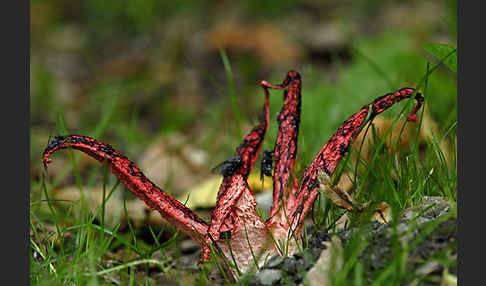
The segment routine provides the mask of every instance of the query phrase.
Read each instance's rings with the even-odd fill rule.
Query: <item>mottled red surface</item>
[[[223,181],[218,192],[216,206],[211,215],[211,221],[206,239],[209,241],[209,236],[211,236],[213,242],[219,242],[221,235],[219,234],[230,231],[230,236],[239,218],[235,212],[235,207],[243,193],[247,192],[254,198],[253,194],[247,183],[247,178],[256,161],[268,128],[269,120],[269,96],[266,92],[264,102],[264,114],[259,125],[253,128],[244,139],[240,146],[236,149],[235,156],[240,156],[242,160],[241,166],[228,176],[224,176]],[[203,245],[204,260],[208,262],[210,249]],[[253,198],[252,206],[252,210],[257,205]]]
[[[274,162],[275,166],[273,180],[273,204],[270,212],[270,216],[274,216],[280,209],[280,202],[283,197],[293,196],[293,194],[287,186],[287,183],[290,177],[290,173],[294,166],[297,158],[298,148],[298,135],[300,122],[301,104],[301,88],[302,82],[300,74],[291,70],[281,85],[272,85],[263,80],[261,84],[267,94],[268,88],[277,89],[282,89],[288,86],[288,89],[284,91],[284,104],[277,118],[279,124],[279,128],[274,149]]]
[[[102,163],[105,161],[111,172],[139,198],[144,201],[151,208],[158,211],[163,217],[181,231],[186,233],[196,240],[200,241],[200,235],[206,235],[208,227],[207,223],[199,217],[191,210],[178,201],[173,198],[149,180],[134,163],[107,144],[102,143],[90,137],[73,135],[67,136],[59,136],[46,147],[43,156],[43,161],[45,166],[52,161],[48,157],[56,151],[61,149],[70,148],[84,152]]]
[[[297,225],[301,223],[307,214],[318,194],[318,190],[316,188],[317,170],[325,171],[328,175],[332,175],[337,165],[349,149],[352,141],[359,135],[361,128],[365,123],[369,112],[371,112],[370,117],[371,119],[390,107],[394,104],[412,96],[414,92],[414,88],[403,88],[393,93],[389,93],[377,98],[371,103],[363,106],[360,111],[352,115],[351,117],[344,121],[335,133],[316,156],[311,164],[306,171],[296,196],[296,201],[287,211],[290,217],[297,218],[293,223]],[[408,121],[415,121],[416,117],[416,113],[422,104],[423,98],[419,92],[415,96],[417,104],[408,116]]]
[[[339,162],[350,148],[350,144],[357,136],[366,122],[396,103],[413,95],[414,89],[404,88],[377,98],[345,121],[317,155],[306,171],[300,185],[292,172],[297,156],[298,148],[297,144],[301,110],[301,77],[296,71],[290,71],[281,85],[272,85],[263,80],[260,84],[264,90],[265,96],[263,110],[264,114],[259,124],[250,131],[236,151],[228,166],[222,174],[224,178],[219,190],[216,206],[212,213],[211,222],[207,224],[193,212],[151,182],[134,163],[108,145],[89,137],[73,135],[56,137],[46,148],[43,155],[44,164],[50,163],[49,155],[60,149],[70,148],[82,151],[101,162],[106,162],[112,173],[136,195],[181,231],[202,243],[201,261],[209,261],[211,249],[207,245],[212,245],[219,249],[229,261],[236,264],[241,271],[245,271],[252,267],[254,254],[259,265],[263,264],[266,257],[275,254],[291,254],[298,249],[302,223],[318,195],[317,184],[317,172],[322,171],[331,176]],[[270,217],[264,222],[256,212],[256,201],[252,192],[247,183],[247,179],[256,161],[268,128],[269,120],[269,89],[284,89],[284,102],[278,118],[279,129],[274,149],[273,202]],[[423,98],[418,92],[415,97],[418,102],[408,117],[408,121],[416,121],[416,113],[423,102]],[[287,251],[278,244],[290,240]],[[288,184],[291,174],[293,178],[293,184]],[[230,249],[225,237],[229,238]]]

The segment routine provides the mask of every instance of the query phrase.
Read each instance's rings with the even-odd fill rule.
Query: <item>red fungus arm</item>
[[[216,206],[212,213],[210,225],[208,232],[207,242],[211,241],[216,243],[220,238],[220,233],[230,231],[234,228],[235,220],[239,219],[233,215],[233,210],[241,196],[245,191],[250,192],[252,200],[250,203],[256,205],[256,202],[247,183],[247,178],[254,165],[261,147],[268,128],[269,120],[269,97],[266,93],[263,108],[264,113],[259,125],[253,128],[244,139],[240,146],[236,149],[235,156],[240,156],[242,163],[230,175],[224,176],[223,181],[218,192]],[[209,261],[209,248],[203,245],[204,258],[202,257],[204,261]]]
[[[413,95],[414,88],[403,88],[393,93],[389,93],[377,98],[371,103],[363,106],[361,110],[353,115],[344,122],[316,156],[311,164],[306,171],[297,194],[296,203],[288,203],[287,212],[293,220],[294,228],[302,222],[318,195],[317,184],[317,174],[319,170],[326,172],[330,177],[339,162],[350,148],[350,144],[359,134],[362,126],[366,123],[366,119],[371,109],[370,119],[384,111],[396,103]],[[415,97],[417,104],[407,117],[409,121],[416,121],[416,113],[423,103],[423,96],[418,92]]]
[[[253,128],[244,139],[240,146],[236,148],[235,156],[241,156],[242,161],[242,165],[235,171],[235,174],[239,174],[247,178],[256,161],[259,152],[262,146],[263,141],[265,136],[268,129],[269,119],[269,98],[266,93],[264,101],[263,115],[260,121],[260,124]]]
[[[208,227],[207,223],[199,217],[192,211],[181,203],[173,198],[149,180],[134,163],[124,156],[116,151],[109,145],[98,141],[90,137],[73,135],[67,136],[57,136],[54,141],[49,144],[44,151],[43,156],[44,167],[51,162],[50,155],[60,149],[70,148],[78,150],[87,154],[100,162],[106,162],[111,172],[132,192],[141,199],[151,208],[158,211],[162,216],[165,219],[179,230],[187,234],[197,241],[201,241],[201,237],[206,235]]]
[[[290,201],[294,199],[294,195],[287,186],[288,181],[292,170],[296,162],[298,147],[297,148],[301,108],[301,85],[302,83],[300,74],[294,71],[289,71],[281,85],[272,85],[263,80],[261,84],[266,94],[268,94],[268,88],[278,89],[282,89],[288,86],[288,90],[284,90],[284,104],[277,118],[279,125],[279,129],[276,140],[274,150],[274,163],[273,188],[273,202],[270,214],[270,218],[279,211],[283,197],[289,197]]]

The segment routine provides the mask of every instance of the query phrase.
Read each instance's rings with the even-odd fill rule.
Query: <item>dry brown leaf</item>
[[[332,185],[331,179],[327,173],[319,170],[318,172],[319,190],[330,200],[339,207],[344,208],[348,210],[352,210],[356,203],[352,197],[346,192],[342,190],[338,187]]]
[[[337,187],[346,192],[349,193],[351,192],[354,185],[353,181],[354,175],[350,172],[343,172],[343,173],[339,179],[339,181],[337,185]]]
[[[56,11],[55,4],[49,2],[41,1],[33,1],[30,5],[30,9],[35,12],[30,13],[30,27],[33,35],[37,34],[40,35],[42,30],[47,26],[53,22],[57,15],[58,11]]]
[[[188,208],[192,209],[201,208],[209,208],[214,207],[216,203],[216,199],[219,188],[222,181],[222,176],[212,176],[202,182],[197,184],[191,188],[186,193],[179,197],[177,199],[185,204]]]
[[[187,143],[190,140],[180,134],[171,134],[171,136],[157,139],[154,143],[150,145],[142,155],[138,163],[140,167],[148,178],[150,178],[154,183],[172,194],[178,195],[184,192],[189,188],[195,185],[201,178],[209,173],[207,166],[208,156],[205,152],[194,147]]]
[[[375,208],[375,210],[372,216],[372,220],[378,222],[382,224],[386,224],[390,222],[392,217],[391,207],[386,203],[385,202],[381,202]]]
[[[251,23],[247,24],[233,21],[223,21],[214,25],[208,32],[208,44],[210,50],[216,50],[220,48],[239,53],[254,53],[267,67],[284,66],[298,62],[302,57],[302,47],[297,43],[288,38],[283,30],[271,23],[264,22],[258,23]]]
[[[318,173],[319,190],[333,203],[339,207],[343,208],[349,211],[355,210],[361,213],[365,208],[369,207],[370,203],[361,204],[355,201],[353,197],[347,192],[343,190],[337,186],[332,185],[332,181],[329,175],[324,172],[319,170]],[[382,202],[377,205],[373,207],[373,214],[371,218],[374,221],[384,224],[390,222],[391,218],[391,208],[386,202]],[[342,221],[339,221],[340,227],[344,227],[349,219],[346,215],[346,217],[342,216]]]
[[[351,221],[347,213],[345,213],[336,221],[335,226],[335,230],[338,231],[344,230],[348,228],[350,224],[350,220]]]
[[[211,208],[215,206],[218,192],[220,186],[222,182],[222,176],[218,175],[214,175],[195,185],[187,191],[188,192],[178,197],[178,200],[182,202],[186,202],[186,206],[192,209],[201,208]],[[266,190],[272,190],[273,184],[271,178],[266,178],[263,183],[260,179],[260,175],[253,171],[248,178],[248,184],[250,188],[255,192]]]
[[[141,55],[135,56],[125,55],[124,55],[109,59],[102,63],[98,77],[107,79],[119,77],[122,78],[132,76],[144,69],[147,64],[147,60],[145,56]]]
[[[392,129],[390,133],[385,140],[386,148],[389,152],[394,152],[398,141],[399,148],[408,147],[417,135],[418,122],[414,123],[399,121],[392,127],[393,120],[395,119],[383,117],[377,117],[373,119],[373,124],[378,138],[383,138],[390,128]],[[431,141],[434,135],[439,138],[439,125],[432,119],[425,105],[420,133],[418,135],[418,142],[420,145],[424,145]],[[366,136],[361,151],[361,156],[368,159],[372,157],[371,147],[373,143],[373,137],[370,130]],[[451,153],[452,149],[450,143],[446,140],[442,140],[439,145],[440,148],[443,153],[447,163],[451,163],[452,159]],[[361,145],[365,134],[365,132],[361,132],[354,141],[352,147],[355,151],[359,151]],[[424,156],[424,155],[422,150],[420,156]],[[402,127],[404,123],[406,127]]]

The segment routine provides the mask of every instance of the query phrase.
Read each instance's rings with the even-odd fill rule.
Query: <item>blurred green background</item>
[[[41,155],[50,135],[70,133],[92,136],[109,143],[136,162],[140,154],[157,138],[181,137],[185,141],[209,154],[206,164],[208,169],[231,156],[244,134],[257,122],[263,100],[263,94],[258,82],[263,79],[279,84],[289,69],[299,70],[303,78],[303,99],[299,157],[300,170],[306,166],[343,120],[376,97],[404,86],[415,87],[426,72],[427,61],[438,62],[420,46],[424,41],[457,45],[456,1],[319,1],[315,0],[283,1],[127,1],[88,1],[31,0],[31,123],[31,170],[33,187],[37,188],[41,169]],[[457,121],[456,74],[442,66],[429,79],[426,95],[427,110],[440,129],[439,137]],[[281,91],[273,91],[271,98],[272,124],[264,148],[268,149],[273,146],[276,130],[275,116],[282,104]],[[390,117],[402,109],[397,106],[383,116]],[[223,59],[227,56],[226,69]]]

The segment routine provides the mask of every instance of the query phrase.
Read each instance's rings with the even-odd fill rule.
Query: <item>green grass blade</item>
[[[447,56],[447,59],[444,59],[443,62],[452,72],[457,73],[457,48],[454,47],[446,44],[434,43],[422,43],[421,45],[424,50],[431,54],[439,60],[444,58]],[[453,55],[449,56],[446,55],[453,53]]]
[[[219,49],[220,55],[222,59],[225,68],[226,76],[228,83],[229,92],[230,96],[231,103],[233,110],[236,126],[237,134],[237,138],[241,138],[242,136],[241,123],[241,113],[239,107],[234,84],[232,69],[228,58],[226,53],[223,49]]]
[[[100,271],[96,272],[95,275],[103,275],[111,272],[120,270],[142,264],[146,264],[151,263],[156,265],[160,267],[162,271],[165,270],[164,267],[163,263],[153,259],[140,259],[142,260],[131,261],[133,262],[126,263]],[[86,273],[85,275],[91,275],[90,273]]]

